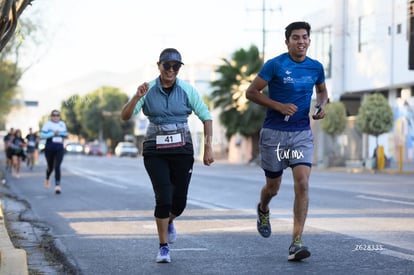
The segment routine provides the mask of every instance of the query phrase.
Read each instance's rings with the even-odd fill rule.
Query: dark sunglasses
[[[52,117],[59,117],[61,115],[59,114],[55,114],[57,113],[53,114],[52,113]]]
[[[163,68],[168,71],[172,67],[175,72],[179,71],[179,70],[181,66],[181,64],[177,63],[176,63],[172,65],[169,63],[162,63]]]

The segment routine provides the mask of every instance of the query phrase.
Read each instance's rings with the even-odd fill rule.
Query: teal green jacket
[[[170,93],[166,93],[163,89],[159,78],[157,78],[150,82],[149,83],[149,90],[136,104],[133,114],[136,115],[142,110],[149,120],[151,122],[155,124],[163,124],[186,123],[189,115],[194,112],[202,122],[212,119],[208,108],[195,88],[188,83],[177,78],[173,89]]]

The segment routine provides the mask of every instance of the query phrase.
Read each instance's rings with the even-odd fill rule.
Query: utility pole
[[[262,0],[262,58],[264,64],[265,53],[266,37],[266,0]]]
[[[262,62],[264,63],[266,48],[266,35],[268,32],[275,31],[280,31],[278,30],[269,30],[266,25],[266,19],[267,19],[266,15],[267,15],[269,11],[270,13],[274,12],[274,9],[272,8],[267,8],[266,5],[266,0],[262,0],[262,6],[260,10],[254,9],[248,9],[247,12],[252,11],[259,11],[261,12],[262,20],[262,25],[261,29],[262,37]],[[282,12],[282,7],[280,6],[276,9],[281,12]],[[256,30],[250,30],[253,31],[258,31]]]

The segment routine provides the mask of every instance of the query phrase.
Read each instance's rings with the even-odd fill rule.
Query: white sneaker
[[[158,254],[156,258],[156,262],[159,263],[170,263],[171,261],[169,250],[169,247],[167,246],[163,246],[161,247],[160,248]]]

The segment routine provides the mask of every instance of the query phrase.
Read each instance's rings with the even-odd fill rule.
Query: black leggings
[[[45,155],[47,163],[46,178],[47,179],[49,179],[52,172],[55,171],[55,185],[59,185],[60,184],[61,176],[61,171],[60,167],[63,160],[64,152],[64,150],[45,150]]]
[[[165,155],[161,156],[144,156],[144,165],[152,183],[155,196],[156,205],[155,207],[154,216],[158,218],[169,218],[170,213],[177,217],[181,215],[186,206],[188,189],[191,178],[194,159],[193,155]]]

